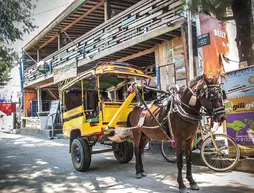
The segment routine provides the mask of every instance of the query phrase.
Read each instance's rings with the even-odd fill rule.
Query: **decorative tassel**
[[[194,95],[192,95],[190,99],[189,104],[191,106],[195,106],[196,105],[197,97]]]

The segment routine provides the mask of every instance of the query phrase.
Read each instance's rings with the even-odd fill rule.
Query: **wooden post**
[[[82,96],[82,104],[84,107],[84,99],[85,101],[84,94],[84,80],[81,80],[81,90],[82,94],[81,92]],[[87,99],[86,98],[86,100],[87,100]]]
[[[58,34],[58,50],[62,48],[63,46],[63,35],[60,31]]]
[[[40,49],[37,49],[37,62],[41,61],[40,60]]]
[[[155,61],[156,75],[156,86],[159,90],[161,88],[160,77],[160,73],[159,69],[160,59],[159,48],[159,44],[158,44],[154,47],[155,49]]]
[[[187,28],[186,24],[183,24],[181,27],[181,35],[183,44],[184,52],[185,67],[186,69],[186,81],[188,82],[190,80],[189,71],[188,54],[187,49],[187,43],[186,36],[187,36],[186,32],[186,28]]]
[[[111,12],[111,8],[109,0],[106,0],[104,3],[104,19],[105,23],[109,18],[110,20]]]

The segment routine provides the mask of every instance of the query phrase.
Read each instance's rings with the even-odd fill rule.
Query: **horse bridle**
[[[221,86],[217,84],[207,85],[205,84],[204,88],[200,91],[199,97],[201,97],[205,95],[205,98],[208,99],[210,107],[211,105],[212,107],[212,103],[211,101],[217,100],[217,96],[221,101],[223,105],[223,100],[224,94],[220,87]],[[214,108],[213,107],[213,112],[208,116],[212,116],[220,114],[225,113],[225,107],[223,106],[224,107]]]

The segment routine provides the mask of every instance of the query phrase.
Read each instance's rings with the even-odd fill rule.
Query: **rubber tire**
[[[90,166],[91,162],[91,154],[90,147],[88,143],[85,139],[81,138],[78,138],[74,139],[71,145],[71,156],[73,165],[76,170],[80,172],[83,172],[88,170]],[[75,154],[75,150],[78,146],[80,153],[80,162],[77,162]]]
[[[201,150],[201,157],[206,166],[213,170],[217,172],[223,172],[233,169],[238,162],[240,157],[240,151],[238,146],[236,142],[230,137],[224,134],[214,134],[212,135],[216,138],[217,137],[223,137],[228,139],[233,145],[236,151],[236,156],[234,162],[229,166],[225,168],[217,168],[209,164],[206,160],[204,155],[205,145],[208,140],[211,140],[211,137],[206,138],[202,145]]]
[[[125,164],[131,161],[133,157],[134,146],[132,142],[129,142],[125,141],[121,143],[117,143],[119,144],[113,142],[112,146],[114,154],[115,157],[118,162],[122,164]],[[124,153],[119,150],[114,150],[114,147],[118,145],[122,147],[118,147],[122,149],[123,148]],[[123,153],[123,155],[119,154],[122,153]]]
[[[164,144],[163,146],[164,142],[162,140],[161,145],[161,149],[160,147],[162,155],[167,162],[172,163],[176,163],[177,160],[176,155],[175,153],[171,155],[173,156],[172,157],[168,157],[165,152],[164,149]]]

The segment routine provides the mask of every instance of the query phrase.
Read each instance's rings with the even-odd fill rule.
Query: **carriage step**
[[[108,152],[112,152],[114,150],[112,149],[102,149],[104,150],[100,150],[92,151],[92,154],[96,154]]]

